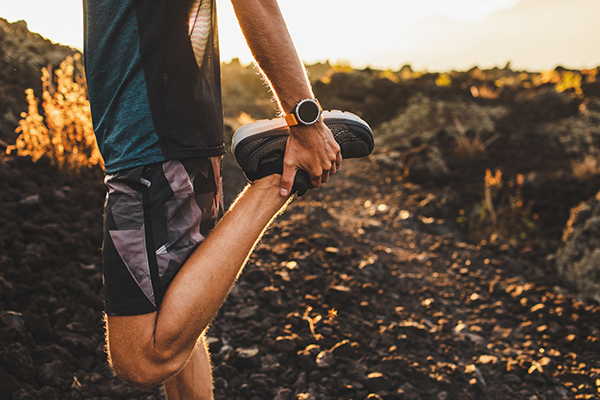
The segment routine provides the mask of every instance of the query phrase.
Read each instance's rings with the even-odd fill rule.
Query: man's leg
[[[133,316],[107,316],[107,341],[113,369],[122,378],[141,387],[151,387],[165,381],[181,371],[184,381],[188,371],[182,369],[190,357],[198,339],[215,315],[225,299],[250,253],[268,225],[281,210],[288,200],[279,194],[280,175],[271,175],[255,182],[246,189],[212,232],[192,254],[176,275],[165,294],[159,312]],[[208,391],[203,389],[194,398],[203,399]],[[191,368],[196,369],[197,355],[193,355]],[[208,378],[207,383],[212,384]]]
[[[196,347],[193,351],[188,361],[179,373],[164,382],[164,386],[167,400],[183,400],[200,398],[201,399],[212,399],[212,373],[208,350],[201,336]]]

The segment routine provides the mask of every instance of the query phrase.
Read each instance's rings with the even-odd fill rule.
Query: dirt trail
[[[597,339],[600,335],[600,307],[584,304],[557,290],[551,279],[534,282],[527,278],[528,261],[519,260],[510,247],[479,247],[466,243],[451,222],[424,216],[421,212],[438,199],[435,194],[379,168],[373,160],[348,161],[327,186],[296,200],[268,232],[208,333],[215,369],[215,393],[217,399],[532,399],[594,398],[600,376],[600,357]],[[12,159],[0,162],[0,267],[0,399],[163,399],[160,389],[146,391],[133,388],[113,377],[107,366],[103,349],[101,286],[99,259],[101,212],[104,190],[98,175],[92,180],[58,175],[48,166]]]

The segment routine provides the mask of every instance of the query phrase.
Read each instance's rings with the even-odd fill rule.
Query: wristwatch
[[[315,99],[304,99],[297,103],[297,104],[291,112],[284,117],[286,122],[288,126],[303,125],[310,125],[316,123],[320,118],[322,113],[322,109],[320,103]]]

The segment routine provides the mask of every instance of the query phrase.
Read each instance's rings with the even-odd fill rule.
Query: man
[[[215,227],[222,210],[220,159],[223,152],[220,81],[215,0],[84,0],[85,28],[85,63],[95,132],[105,161],[107,193],[105,208],[103,256],[107,347],[111,364],[118,377],[144,388],[163,383],[168,399],[212,399],[212,379],[209,358],[202,335],[223,302],[259,237],[296,191],[301,193],[310,187],[318,187],[340,168],[344,151],[346,157],[367,155],[372,149],[372,135],[367,124],[354,115],[337,112],[322,115],[275,0],[232,0],[239,23],[259,67],[267,78],[286,117],[247,126],[236,135],[234,153],[251,183]]]

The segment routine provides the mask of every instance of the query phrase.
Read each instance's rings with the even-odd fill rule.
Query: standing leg
[[[208,349],[203,336],[201,336],[187,363],[179,373],[164,382],[164,387],[167,400],[213,400],[212,389],[212,374],[209,356]]]

